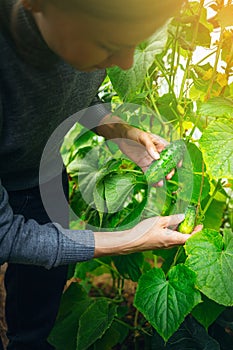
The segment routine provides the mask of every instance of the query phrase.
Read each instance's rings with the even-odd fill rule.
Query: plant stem
[[[137,308],[136,310],[134,320],[134,327],[136,331],[138,328],[138,320],[139,312]]]
[[[196,63],[196,65],[199,65],[204,61],[213,55],[216,54],[217,50],[215,50],[213,51],[206,56]]]
[[[203,159],[202,161],[202,177],[201,182],[199,195],[198,200],[196,215],[198,216],[200,210],[201,204],[201,199],[204,186],[205,172],[205,164]]]
[[[174,258],[173,262],[170,267],[168,272],[167,273],[171,270],[171,268],[175,266],[182,252],[182,248],[184,247],[180,246],[177,250],[177,251]],[[167,277],[167,274],[166,275]]]
[[[212,195],[208,201],[205,207],[202,212],[201,218],[200,220],[202,221],[206,213],[214,199],[215,196],[219,188],[220,182],[221,184],[221,179],[219,179],[215,187],[214,191]]]
[[[119,319],[115,318],[114,317],[114,321],[115,321],[120,324],[126,327],[131,330],[135,331],[135,328],[134,327],[129,325],[129,324]]]
[[[225,29],[221,27],[220,37],[219,39],[219,43],[217,48],[215,61],[213,69],[213,71],[208,88],[207,93],[205,97],[205,100],[208,100],[210,97],[214,82],[215,82],[216,75],[221,52],[223,41],[223,37],[224,31]]]
[[[179,24],[176,28],[176,32],[172,42],[172,50],[171,65],[170,63],[171,69],[169,78],[172,90],[171,92],[169,89],[169,91],[171,94],[173,90],[174,92],[174,87],[176,71],[175,62],[177,47],[177,39],[179,32]]]
[[[96,258],[95,257],[95,261],[96,261],[101,265],[105,267],[111,271],[115,274],[116,274],[118,278],[121,278],[121,276],[119,272],[111,266],[101,261],[100,259]]]
[[[166,81],[169,87],[169,91],[171,91],[171,93],[175,101],[177,100],[177,99],[172,86],[168,77],[168,73],[165,68],[157,58],[155,56],[155,63],[158,67],[162,73],[164,78]]]
[[[201,119],[201,115],[200,115],[196,117],[195,122],[190,133],[187,138],[188,142],[191,138],[192,140],[192,137],[194,133],[198,123],[200,120]]]
[[[186,81],[187,81],[189,74],[190,65],[192,60],[193,54],[193,52],[195,48],[195,44],[198,32],[199,26],[199,21],[201,16],[201,12],[204,5],[204,0],[200,0],[200,3],[197,16],[196,24],[194,28],[194,32],[192,40],[190,47],[190,50],[189,55],[187,60],[185,69],[183,77],[181,84],[179,97],[179,101],[181,101],[183,96],[183,93]]]
[[[147,82],[148,77],[147,75],[147,78],[145,80],[145,84],[147,89],[149,93],[150,101],[152,103],[152,107],[154,110],[156,114],[156,118],[157,116],[159,120],[162,125],[164,124],[164,122],[158,108],[154,99],[154,97],[152,93],[151,94],[151,89],[149,85],[148,84],[148,80]]]

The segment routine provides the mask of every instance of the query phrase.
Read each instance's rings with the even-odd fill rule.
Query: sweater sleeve
[[[12,210],[8,202],[8,194],[0,182],[0,263],[8,262],[17,263],[38,265],[49,269],[56,266],[88,260],[92,258],[94,254],[94,235],[92,231],[86,230],[81,231],[65,229],[55,223],[50,223],[42,225],[38,224],[35,220],[31,219],[26,221],[22,215],[14,215]]]
[[[8,195],[0,180],[0,264],[7,262],[38,265],[49,269],[56,266],[68,264],[91,259],[94,254],[94,235],[92,231],[85,230],[81,231],[64,229],[58,224],[52,223],[41,225],[32,219],[26,221],[22,215],[14,215],[11,207],[8,201]],[[0,95],[0,138],[2,134],[2,125],[3,123],[1,97]]]

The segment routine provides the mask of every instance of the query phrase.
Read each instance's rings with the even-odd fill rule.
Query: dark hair
[[[135,10],[138,5],[142,5],[144,2],[144,0],[39,0],[41,4],[46,7],[46,4],[50,4],[67,12],[76,10],[99,18],[110,19],[124,19],[128,20],[138,18],[140,18],[141,14],[137,13],[135,18]],[[175,10],[179,10],[183,0],[149,0],[151,3],[147,5],[148,7],[147,11],[150,16],[154,16],[156,21],[156,15],[159,16],[163,15],[164,17],[169,18],[174,14]],[[33,4],[37,2],[38,0],[27,0]],[[122,8],[126,10],[122,12]]]

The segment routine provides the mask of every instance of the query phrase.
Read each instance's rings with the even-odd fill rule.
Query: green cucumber
[[[178,140],[169,144],[160,154],[160,159],[153,162],[152,163],[149,167],[145,173],[146,179],[148,183],[149,184],[153,184],[158,182],[171,172],[172,169],[176,167],[179,162],[183,157],[185,150],[185,146],[184,141],[180,140]]]
[[[195,226],[196,216],[196,207],[192,205],[190,205],[186,208],[185,213],[185,219],[180,223],[178,227],[178,231],[185,234],[191,234]]]

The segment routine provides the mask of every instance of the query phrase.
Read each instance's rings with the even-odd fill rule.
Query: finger
[[[175,214],[168,216],[160,217],[160,220],[159,220],[162,227],[175,226],[176,226],[185,219],[185,214]]]
[[[180,167],[178,168],[182,167],[183,161],[182,160],[178,163],[177,167]]]
[[[159,153],[154,146],[153,148],[151,147],[150,147],[148,148],[147,149],[148,154],[152,157],[150,158],[153,158],[154,160],[158,160],[160,157]]]
[[[192,233],[191,234],[191,235],[201,231],[203,229],[203,225],[197,225],[194,229]]]
[[[177,231],[169,230],[171,229],[166,229],[165,232],[165,234],[169,236],[169,247],[173,247],[179,245],[183,245],[190,237],[190,235],[188,234],[183,234]]]
[[[153,159],[158,159],[160,158],[160,154],[159,153],[169,144],[166,140],[161,137],[157,135],[149,134],[146,135],[151,137],[150,138],[148,137],[145,138],[145,145],[147,149],[148,152]]]
[[[169,180],[173,177],[175,173],[175,169],[173,169],[166,177],[167,180]]]
[[[146,144],[147,151],[150,156],[155,160],[161,159],[160,158],[160,157],[159,153],[156,148],[154,144],[153,143],[152,141],[151,144],[152,145],[147,146]]]
[[[157,160],[160,158],[159,151],[157,148],[157,144],[155,144],[153,139],[152,138],[150,134],[145,132],[140,135],[140,143],[144,145],[145,146],[148,153],[151,157],[152,159]]]
[[[154,143],[162,148],[162,149],[166,147],[169,143],[168,141],[161,137],[157,135],[151,134],[152,139]]]
[[[160,181],[156,183],[154,187],[163,187],[164,183],[163,179],[162,181],[161,179]]]
[[[185,219],[185,214],[176,214],[168,216],[169,219],[168,226],[174,226],[172,225],[176,226],[180,223]]]

